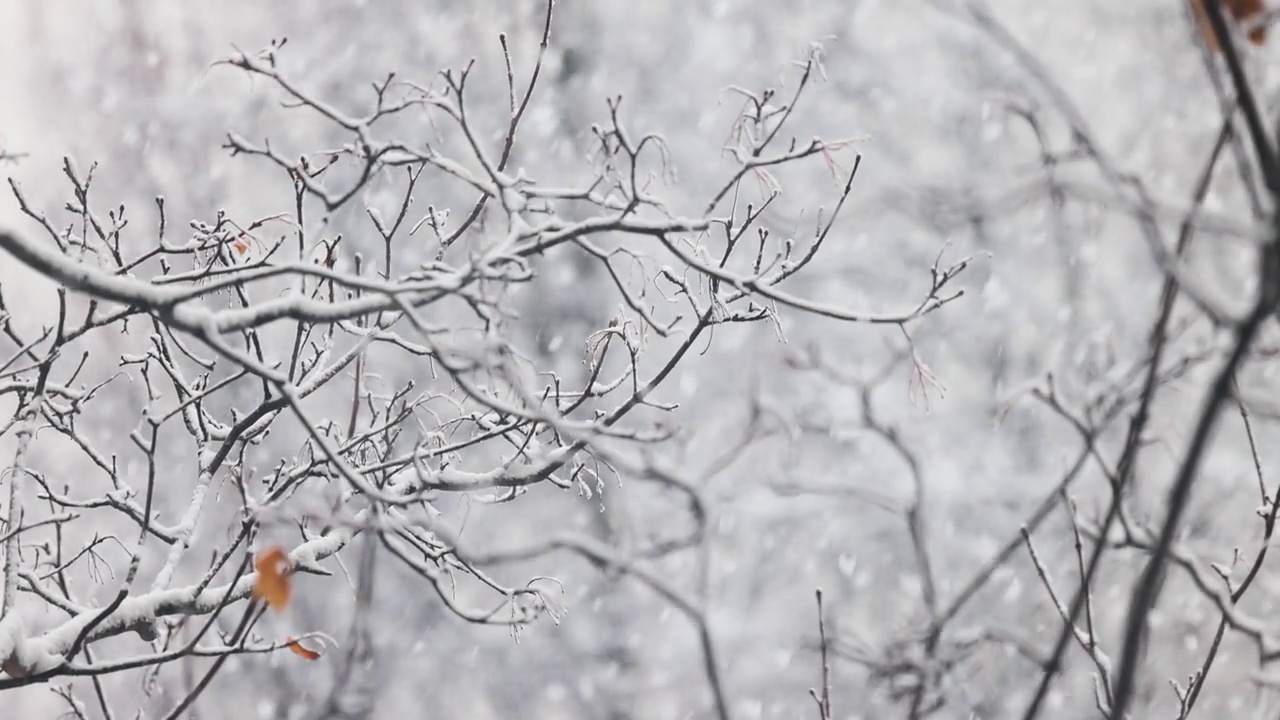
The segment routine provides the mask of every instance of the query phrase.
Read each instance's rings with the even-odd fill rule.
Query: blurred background
[[[1072,100],[1099,148],[1157,198],[1184,207],[1222,116],[1181,0],[991,0],[986,7],[1040,63],[1034,68],[968,19],[957,3],[871,0],[560,0],[541,86],[531,105],[514,162],[547,183],[589,180],[591,124],[607,120],[606,99],[619,96],[630,127],[665,137],[676,175],[666,193],[696,210],[732,168],[722,151],[741,103],[727,88],[787,87],[814,42],[822,44],[825,76],[800,102],[792,134],[853,139],[862,159],[850,201],[817,263],[792,286],[798,294],[875,312],[906,309],[928,289],[928,267],[971,257],[960,300],[902,330],[784,313],[784,343],[770,326],[719,329],[707,352],[683,364],[660,398],[678,404],[678,437],[658,450],[700,481],[711,508],[707,565],[679,555],[655,563],[653,571],[704,603],[734,715],[745,720],[814,716],[808,690],[821,682],[815,588],[825,590],[828,634],[837,638],[832,687],[836,718],[900,717],[905,709],[890,662],[927,628],[930,603],[947,608],[1078,461],[1082,442],[1070,423],[1026,396],[1050,375],[1064,405],[1085,409],[1121,384],[1143,356],[1162,276],[1125,203],[1111,200],[1089,163],[1045,164],[1043,146],[1066,152],[1073,136],[1055,92]],[[472,111],[499,132],[507,108],[499,33],[508,35],[518,78],[527,76],[536,53],[544,4],[530,0],[316,0],[296,3],[51,0],[0,4],[0,150],[23,155],[0,167],[39,206],[55,212],[69,196],[61,158],[95,169],[99,201],[124,205],[144,225],[162,194],[175,225],[226,208],[248,218],[289,210],[292,190],[275,171],[221,149],[228,131],[309,151],[332,144],[331,130],[280,107],[267,85],[213,62],[287,37],[281,64],[301,85],[341,107],[358,107],[387,73],[427,84],[438,70],[478,63]],[[706,718],[711,707],[695,629],[647,586],[555,553],[495,570],[510,580],[551,575],[565,583],[565,616],[512,633],[458,620],[422,582],[388,562],[380,565],[374,618],[376,717]],[[1010,718],[1025,705],[1061,623],[1023,548],[957,612],[953,654],[935,670],[948,676],[935,718]],[[620,547],[683,523],[672,499],[645,483],[620,483],[589,499],[549,490],[478,515],[471,529],[493,547],[511,547],[558,527],[573,527]],[[199,706],[200,718],[310,718],[332,680],[325,666],[278,655],[233,658]],[[1258,540],[1256,480],[1244,441],[1230,417],[1204,474],[1186,538],[1211,561],[1231,563],[1232,549]],[[563,373],[581,372],[582,342],[611,316],[595,269],[571,266],[544,274],[524,297],[529,348]],[[1218,619],[1210,604],[1174,575],[1157,616],[1137,717],[1168,717],[1178,702],[1167,683],[1195,669]],[[1158,404],[1152,445],[1143,455],[1134,504],[1155,519],[1205,377],[1194,363]],[[1228,638],[1200,706],[1206,716],[1274,717],[1276,693],[1246,681],[1255,669],[1251,646]],[[829,173],[782,175],[783,196],[764,218],[775,232],[798,232],[840,189]],[[307,579],[289,623],[340,635],[350,622],[351,590],[340,576]],[[1114,553],[1095,590],[1099,628],[1114,643],[1143,554]],[[1071,651],[1064,677],[1051,693],[1047,718],[1096,718],[1089,662]],[[1077,586],[1070,524],[1060,511],[1036,532],[1037,547],[1064,594]],[[1205,282],[1237,303],[1248,247],[1215,238],[1204,253]],[[33,327],[48,319],[50,288],[0,258],[0,281]],[[0,717],[57,717],[63,702],[41,687],[5,694]],[[1233,176],[1213,189],[1205,208],[1248,228],[1249,207]],[[1086,518],[1105,511],[1104,480],[1091,465],[1070,490]],[[1215,336],[1192,317],[1177,338],[1182,356],[1201,356]],[[117,677],[111,691],[155,713],[169,703],[138,698],[138,677]],[[1255,79],[1270,92],[1274,48],[1248,48]],[[362,204],[329,218],[359,248]],[[0,224],[31,230],[11,199],[0,201]],[[1263,461],[1272,466],[1274,423],[1258,418]],[[867,431],[864,401],[899,444]],[[1280,587],[1265,578],[1251,607],[1266,607]],[[374,204],[399,191],[375,182],[361,201]],[[1122,439],[1122,427],[1098,441],[1104,450]]]

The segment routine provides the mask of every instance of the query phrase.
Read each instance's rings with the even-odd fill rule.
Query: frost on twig
[[[197,656],[217,657],[298,647],[258,636],[250,556],[268,538],[288,538],[289,572],[324,576],[347,572],[345,548],[356,538],[414,576],[462,620],[513,627],[562,612],[555,582],[512,583],[485,569],[503,558],[465,528],[463,507],[514,502],[539,485],[585,494],[626,475],[668,485],[690,498],[696,531],[637,557],[652,557],[700,543],[705,515],[695,489],[647,450],[677,433],[662,385],[728,324],[767,323],[780,332],[789,313],[902,327],[960,297],[954,281],[967,263],[934,264],[918,296],[893,299],[903,310],[877,313],[811,300],[796,280],[816,259],[854,188],[860,161],[849,140],[797,139],[788,134],[797,103],[821,73],[816,51],[798,63],[794,95],[781,107],[771,93],[737,92],[747,100],[724,154],[724,182],[706,199],[689,204],[668,186],[673,159],[661,135],[632,133],[621,99],[610,99],[592,133],[590,179],[580,184],[547,184],[535,169],[516,166],[520,126],[542,66],[540,54],[527,86],[516,83],[508,54],[509,111],[495,144],[469,95],[480,64],[444,71],[428,83],[386,76],[362,110],[343,110],[282,70],[286,45],[279,41],[260,53],[236,53],[218,65],[266,81],[286,107],[324,123],[339,143],[318,153],[297,155],[255,131],[230,131],[225,146],[290,191],[292,201],[260,217],[225,209],[178,227],[159,197],[155,224],[141,222],[70,161],[63,167],[73,195],[61,217],[47,215],[11,180],[14,198],[37,231],[0,232],[0,252],[58,286],[57,327],[40,336],[6,335],[10,355],[0,362],[0,394],[18,397],[21,413],[0,429],[19,438],[19,454],[3,478],[6,495],[4,617],[0,622],[0,690],[64,676],[95,676]],[[573,256],[595,264],[609,291],[591,302],[608,309],[609,323],[572,340],[583,347],[580,377],[558,375],[526,347],[533,329],[521,309],[526,287]],[[555,547],[638,578],[689,618],[699,634],[720,716],[728,715],[708,620],[696,601],[637,559],[567,534],[512,554],[530,557]],[[777,236],[761,217],[783,189],[774,172],[791,164],[835,175],[829,206],[807,238]],[[75,479],[27,449],[53,436],[91,470]],[[18,596],[55,609],[57,621],[23,626],[10,611]],[[146,645],[140,654],[89,653],[95,643],[130,633]],[[338,233],[326,229],[334,213],[360,203],[359,222]],[[60,530],[91,521],[115,530],[98,538]],[[369,200],[372,184],[395,188],[395,206]],[[219,630],[221,617],[243,612],[234,634]],[[178,714],[199,696],[206,678],[171,712]],[[104,347],[119,348],[115,358],[85,363]],[[435,133],[397,133],[408,119]],[[438,197],[466,198],[452,207],[435,204]]]

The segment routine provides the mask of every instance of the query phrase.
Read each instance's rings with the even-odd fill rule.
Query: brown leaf
[[[253,597],[264,600],[271,609],[280,611],[288,604],[291,594],[291,582],[292,566],[286,551],[281,546],[272,546],[259,554],[255,562],[257,576],[253,591]]]
[[[12,678],[22,678],[30,674],[25,667],[18,661],[15,654],[4,661],[0,666],[0,670]]]
[[[296,655],[308,661],[314,661],[320,658],[322,655],[321,651],[312,649],[305,646],[299,640],[289,637],[286,641],[287,647]]]
[[[1222,0],[1221,5],[1226,14],[1243,25],[1249,25],[1262,19],[1262,15],[1266,9],[1264,0]],[[1217,52],[1219,48],[1218,42],[1202,0],[1190,0],[1195,21],[1210,52]],[[1253,45],[1263,45],[1267,37],[1267,29],[1265,25],[1259,25],[1249,33],[1248,38]]]

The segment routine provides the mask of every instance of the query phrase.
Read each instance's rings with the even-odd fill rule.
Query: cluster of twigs
[[[794,140],[786,132],[801,97],[821,72],[817,52],[801,60],[789,97],[749,91],[725,152],[729,169],[698,215],[679,215],[661,193],[668,156],[661,136],[631,134],[618,98],[594,132],[594,177],[582,186],[547,185],[513,163],[551,36],[552,2],[547,2],[537,60],[527,82],[519,82],[503,37],[510,110],[495,148],[467,104],[475,66],[442,72],[428,85],[386,77],[363,112],[348,113],[301,87],[281,67],[283,40],[258,53],[236,53],[221,64],[271,83],[286,105],[320,119],[342,138],[339,148],[298,158],[231,132],[225,145],[233,155],[259,161],[292,190],[292,206],[253,220],[223,210],[178,232],[159,197],[155,225],[144,229],[122,205],[103,209],[93,175],[68,160],[63,168],[72,190],[65,222],[40,210],[12,183],[20,207],[42,234],[0,232],[0,253],[57,285],[53,323],[34,335],[12,320],[33,310],[8,287],[0,298],[0,328],[10,348],[0,362],[0,393],[13,412],[0,426],[17,448],[0,482],[4,585],[0,619],[0,690],[63,678],[88,677],[103,714],[113,714],[101,677],[193,657],[217,658],[166,714],[175,718],[192,704],[228,656],[291,647],[253,632],[259,614],[248,610],[226,631],[218,620],[254,592],[253,552],[284,527],[291,572],[328,576],[359,537],[357,602],[357,618],[371,603],[374,557],[390,557],[421,578],[453,613],[469,622],[519,626],[561,610],[553,582],[502,583],[487,567],[562,549],[637,577],[686,614],[699,630],[718,715],[729,715],[702,607],[663,578],[656,559],[703,542],[703,501],[695,484],[645,450],[674,433],[658,388],[724,324],[781,321],[788,310],[848,321],[904,325],[958,297],[950,286],[963,264],[935,269],[922,298],[899,314],[875,315],[810,300],[786,283],[814,261],[852,189],[859,158],[842,170],[837,157],[848,141]],[[626,554],[585,537],[552,534],[515,550],[496,550],[464,530],[449,498],[507,504],[540,484],[589,495],[623,476],[662,483],[687,497],[695,531]],[[538,365],[521,347],[520,289],[572,252],[596,262],[614,290],[612,320],[582,339],[585,381],[575,384]],[[841,174],[833,205],[808,237],[776,237],[759,219],[781,189],[771,170],[812,158]],[[331,213],[356,203],[374,179],[403,187],[394,211],[365,206],[368,225],[343,235],[318,235]],[[456,143],[400,139],[382,133],[389,121],[407,121],[448,127]],[[465,208],[422,207],[418,198],[446,187],[474,199]],[[58,609],[60,621],[28,626],[19,610],[27,602]],[[136,640],[127,652],[98,650],[102,641],[132,633]],[[122,426],[131,445],[107,444]],[[756,202],[742,200],[754,186],[764,190]],[[88,466],[71,478],[62,467]],[[73,712],[83,706],[64,688]]]
[[[1212,627],[1200,628],[1202,653],[1182,678],[1169,680],[1174,717],[1189,718],[1206,697],[1205,688],[1227,636],[1236,635],[1257,650],[1257,686],[1271,685],[1266,667],[1280,658],[1276,623],[1241,606],[1264,569],[1280,506],[1259,449],[1256,409],[1270,407],[1264,396],[1251,397],[1244,374],[1275,361],[1265,332],[1280,308],[1280,241],[1274,212],[1280,205],[1280,164],[1276,136],[1242,59],[1242,31],[1256,44],[1265,39],[1265,25],[1234,26],[1240,4],[1208,0],[1194,8],[1211,42],[1201,44],[1223,116],[1219,132],[1205,150],[1185,206],[1155,201],[1142,183],[1103,150],[1082,111],[1029,50],[979,2],[937,6],[977,30],[1033,77],[1049,108],[1010,105],[1011,114],[1027,122],[1040,146],[1041,168],[1030,189],[989,200],[994,212],[1044,196],[1058,207],[1068,202],[1097,203],[1132,216],[1164,278],[1143,353],[1127,364],[1118,360],[1086,393],[1063,393],[1052,375],[1022,393],[1064,423],[1080,441],[1072,463],[999,550],[948,598],[939,598],[931,571],[927,530],[918,522],[924,491],[917,454],[870,413],[869,391],[881,378],[863,383],[863,430],[892,445],[917,487],[913,503],[872,496],[860,498],[903,517],[919,559],[913,572],[920,577],[927,620],[923,629],[877,649],[853,637],[822,638],[824,689],[818,700],[821,718],[831,717],[828,652],[857,663],[916,719],[967,707],[964,673],[983,662],[977,650],[996,643],[1030,666],[1037,682],[1004,697],[1000,710],[1028,720],[1049,715],[1048,695],[1070,667],[1068,654],[1077,650],[1093,680],[1093,704],[1102,718],[1125,719],[1155,694],[1142,673],[1151,643],[1171,643],[1151,623],[1157,608],[1185,605],[1186,598],[1164,598],[1169,573],[1181,573],[1217,617]],[[1258,492],[1257,516],[1235,524],[1242,533],[1229,551],[1209,553],[1189,542],[1183,529],[1213,441],[1242,432]],[[1057,620],[1057,639],[1049,645],[974,607],[975,601],[1026,558]],[[1192,270],[1190,248],[1199,235],[1248,245],[1254,256],[1243,298],[1221,296]],[[1185,391],[1178,382],[1206,378],[1186,436],[1176,449],[1157,437],[1155,403]],[[1135,507],[1143,451],[1155,443],[1180,455],[1158,513]],[[1106,559],[1125,567],[1126,557],[1141,562],[1124,604],[1104,603],[1095,598]],[[1248,223],[1203,208],[1214,184],[1235,179],[1253,209]],[[1071,541],[1071,569],[1065,573],[1037,547],[1036,537],[1059,533],[1048,521],[1060,512]],[[1050,112],[1069,126],[1070,147],[1055,148],[1043,126]],[[1087,165],[1103,183],[1101,187],[1069,182],[1060,176],[1063,167]],[[1078,498],[1095,496],[1080,480],[1093,474],[1104,482],[1100,512],[1089,513]],[[1196,326],[1215,332],[1224,342],[1194,344]],[[816,364],[830,379],[846,384],[861,383]],[[1234,157],[1236,177],[1221,173]],[[1239,425],[1222,422],[1234,410]],[[1075,589],[1062,588],[1070,576]]]

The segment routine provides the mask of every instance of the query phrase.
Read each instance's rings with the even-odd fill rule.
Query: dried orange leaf
[[[287,647],[296,655],[308,661],[314,661],[320,658],[322,654],[320,651],[309,648],[303,645],[300,640],[289,637],[286,641]]]
[[[1222,6],[1226,14],[1244,26],[1250,26],[1261,20],[1265,9],[1265,0],[1222,0]],[[1203,4],[1203,0],[1190,0],[1194,17],[1206,44],[1211,52],[1216,52],[1219,48],[1218,42]],[[1265,43],[1267,36],[1266,24],[1258,24],[1249,33],[1248,38],[1253,45],[1261,45]]]
[[[260,553],[255,562],[257,577],[253,591],[254,597],[265,601],[272,610],[280,611],[288,604],[291,593],[291,578],[292,568],[287,553],[282,547],[273,546]]]

